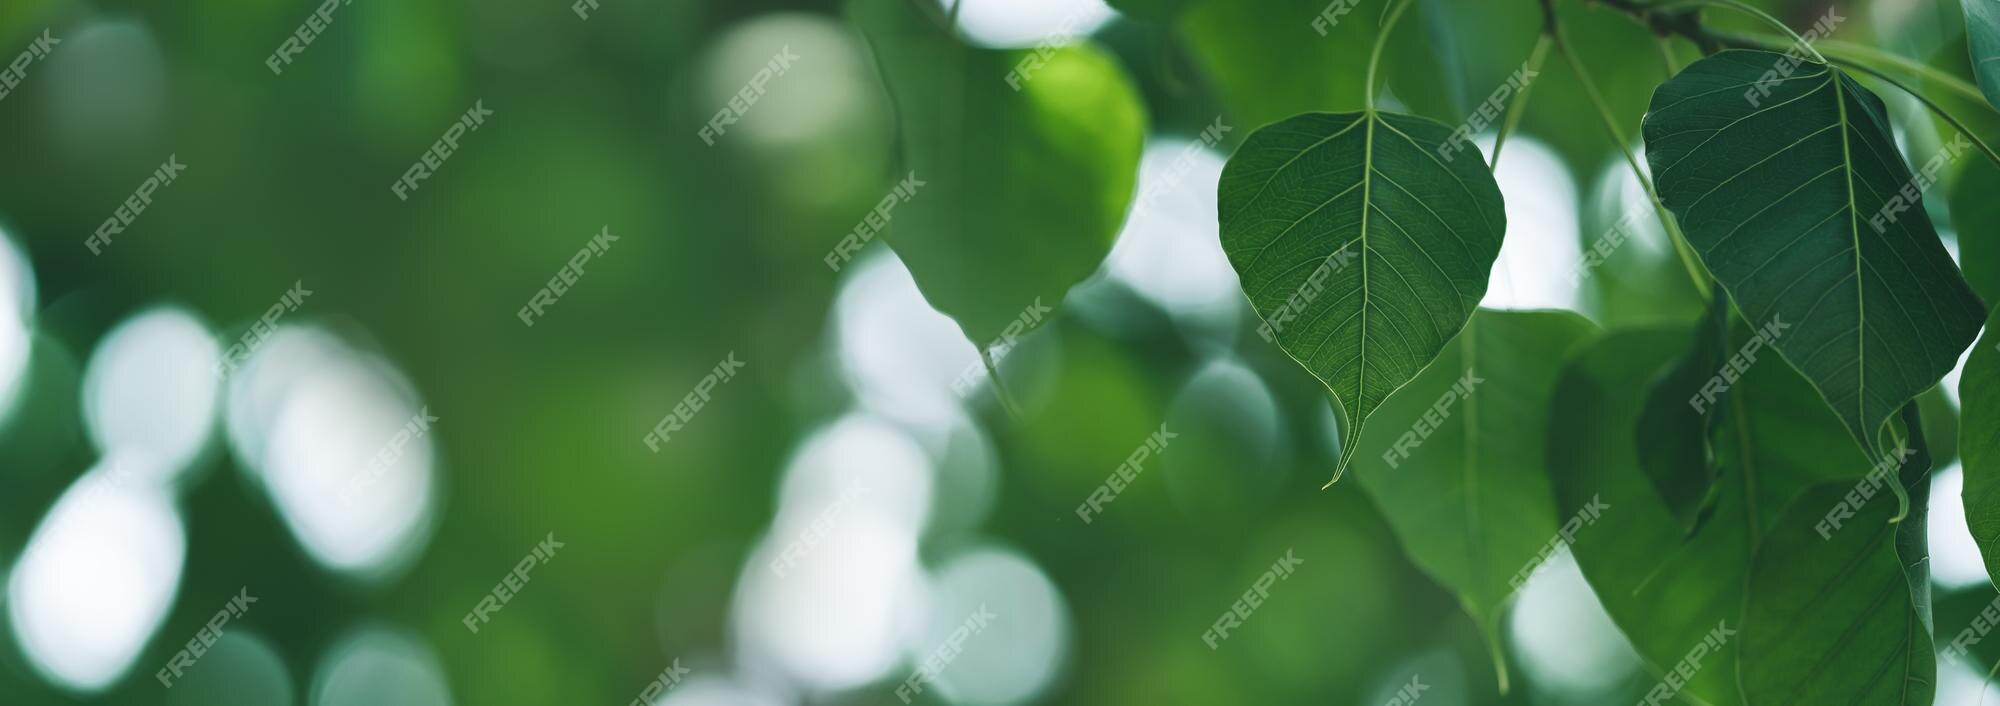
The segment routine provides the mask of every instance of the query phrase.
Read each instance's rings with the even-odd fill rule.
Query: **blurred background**
[[[1374,503],[1351,482],[1322,491],[1337,445],[1325,390],[1264,340],[1217,242],[1214,191],[1225,157],[1252,129],[1303,110],[1357,110],[1366,44],[1313,32],[1323,0],[963,0],[957,30],[979,47],[1029,48],[1067,28],[1112,56],[1145,105],[1147,129],[1134,192],[1161,194],[1117,229],[1109,255],[1000,366],[1022,417],[1007,416],[985,383],[961,398],[952,382],[980,360],[958,325],[931,306],[891,247],[872,242],[835,273],[822,259],[901,177],[897,122],[867,40],[836,0],[603,0],[581,11],[560,0],[333,4],[284,0],[187,0],[169,3],[12,0],[0,5],[0,58],[30,57],[0,107],[0,704],[210,705],[657,704],[882,704],[980,608],[997,615],[914,700],[950,704],[1384,704],[1416,678],[1424,705],[1631,703],[1653,683],[1566,557],[1527,586],[1504,623],[1512,691],[1498,695],[1492,658],[1455,600],[1408,561]],[[1498,170],[1511,225],[1485,306],[1576,309],[1606,328],[1693,319],[1701,310],[1656,223],[1578,286],[1567,275],[1584,248],[1644,197],[1561,62],[1551,60]],[[1541,21],[1530,1],[1419,0],[1385,59],[1384,104],[1456,125],[1523,63]],[[1618,13],[1562,1],[1568,31],[1633,138],[1664,61],[1647,32]],[[1952,0],[1853,0],[1837,35],[1966,75],[1961,12]],[[1966,532],[1953,465],[1941,471],[1930,517],[1940,625],[1963,625],[1995,596]],[[1089,524],[1074,509],[1162,423],[1180,436]],[[1214,650],[1201,634],[1287,551],[1305,563]],[[697,133],[784,46],[800,57],[714,146]],[[388,188],[475,104],[491,111],[404,201]],[[744,364],[656,453],[641,438],[729,358]],[[517,312],[602,231],[616,236],[528,327]],[[1919,107],[1888,90],[1909,154],[1934,153],[1940,135]],[[1984,673],[1968,663],[1942,669],[1939,703],[1971,703]],[[1752,1],[1803,31],[1828,2]],[[501,580],[552,535],[562,546],[512,587]],[[499,584],[505,603],[472,633],[464,620]],[[276,74],[265,62],[283,41],[312,35]],[[1372,28],[1386,2],[1359,0],[1349,16]],[[808,546],[782,574],[769,568],[794,541]],[[191,643],[203,652],[177,676],[165,669]],[[135,196],[168,159],[186,169]],[[123,229],[94,249],[86,243],[109,218]],[[1667,49],[1680,66],[1699,55],[1683,41]]]

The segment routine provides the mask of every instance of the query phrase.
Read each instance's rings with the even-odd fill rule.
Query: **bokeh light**
[[[1481,307],[1501,309],[1579,309],[1580,296],[1568,278],[1570,268],[1581,259],[1577,215],[1579,198],[1576,184],[1558,153],[1537,139],[1513,135],[1506,143],[1494,175],[1504,197],[1507,220],[1506,234]],[[1481,142],[1486,155],[1492,154],[1492,141]]]
[[[1990,578],[1978,546],[1973,540],[1967,521],[1962,497],[1963,471],[1961,464],[1953,463],[1932,474],[1927,520],[1927,530],[1932,580],[1940,586],[1953,590],[1989,585]]]
[[[1066,32],[1072,40],[1088,36],[1117,15],[1101,0],[937,0],[940,20],[957,4],[957,26],[967,40],[978,45],[996,48],[1025,48],[1055,37],[1054,43],[1061,43],[1061,32]]]
[[[1156,139],[1149,142],[1141,158],[1134,207],[1103,266],[1110,279],[1128,287],[1170,314],[1200,342],[1211,341],[1223,345],[1233,343],[1235,330],[1247,307],[1235,272],[1221,249],[1215,197],[1224,160],[1220,152],[1189,139]]]
[[[131,159],[124,151],[151,146],[161,126],[168,90],[165,59],[150,27],[130,16],[91,20],[60,35],[59,50],[50,52],[47,69],[48,127],[68,153],[93,161],[115,163]],[[169,151],[147,156],[155,164],[165,159]],[[144,179],[145,171],[134,173],[133,184]]]
[[[835,303],[834,312],[839,360],[859,401],[865,408],[920,427],[935,428],[947,426],[959,416],[960,400],[953,391],[952,380],[980,364],[977,351],[951,319],[933,309],[923,298],[905,265],[878,242],[846,268],[846,280]]]
[[[453,699],[439,662],[429,647],[412,635],[394,628],[373,625],[354,628],[326,650],[315,675],[309,706],[451,706]]]
[[[291,706],[297,703],[296,686],[283,658],[267,640],[245,627],[224,631],[199,659],[200,669],[189,669],[184,676],[176,680],[167,694],[168,706]]]
[[[89,432],[101,452],[144,456],[150,463],[144,469],[164,474],[154,480],[169,481],[189,468],[206,446],[216,419],[219,393],[214,370],[221,350],[203,323],[184,309],[163,307],[137,314],[106,334],[89,361],[84,378],[84,410]]]
[[[1545,560],[1545,565],[1519,592],[1506,621],[1508,642],[1515,652],[1520,667],[1535,684],[1561,692],[1602,695],[1639,671],[1640,661],[1625,638],[1611,620],[1583,576],[1572,554],[1563,550]]]
[[[4,423],[12,412],[28,366],[32,317],[36,307],[34,275],[26,259],[6,232],[0,230],[0,423]]]
[[[61,496],[37,528],[8,580],[8,613],[16,638],[33,667],[51,681],[76,692],[103,690],[124,675],[161,624],[178,590],[186,549],[182,522],[170,496],[154,476],[126,472],[109,460],[85,473]]]
[[[436,453],[432,425],[444,422],[426,418],[426,407],[401,372],[381,357],[349,348],[322,348],[328,340],[301,333],[276,340],[292,344],[258,349],[252,366],[237,373],[246,377],[232,392],[232,402],[270,406],[265,428],[245,430],[247,437],[262,432],[262,441],[242,440],[236,447],[262,450],[259,457],[242,459],[258,472],[272,501],[307,553],[324,566],[362,579],[379,580],[398,573],[422,550],[433,522]],[[316,362],[313,368],[265,358],[293,354]],[[263,376],[293,376],[293,380],[266,381]],[[261,395],[281,395],[279,403]]]
[[[1028,701],[1052,683],[1067,658],[1070,629],[1067,611],[1059,591],[1041,569],[1018,552],[996,548],[974,548],[946,560],[930,583],[929,608],[921,627],[912,634],[907,643],[911,664],[920,664],[977,614],[983,625],[936,675],[935,687],[950,703],[988,705],[1013,704]]]

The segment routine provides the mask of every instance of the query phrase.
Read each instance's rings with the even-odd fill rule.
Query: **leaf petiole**
[[[1411,0],[1400,0],[1389,12],[1383,21],[1370,57],[1366,75],[1364,110],[1371,115],[1376,112],[1375,88],[1377,68],[1386,40],[1403,11],[1409,6]]]
[[[1602,120],[1607,132],[1643,187],[1652,203],[1698,293],[1706,300],[1710,295],[1711,287],[1708,278],[1699,264],[1672,214],[1660,199],[1650,177],[1637,161],[1609,108],[1583,64],[1570,49],[1559,25],[1553,27],[1555,50],[1565,58]],[[1544,12],[1551,16],[1550,25],[1555,25],[1552,8],[1544,1]]]
[[[1533,83],[1526,83],[1514,97],[1510,105],[1506,119],[1496,138],[1489,168],[1496,169],[1502,148],[1508,137],[1517,127],[1525,110]],[[1548,50],[1553,40],[1550,32],[1545,31],[1539,35],[1528,59],[1524,71],[1531,76],[1536,75],[1542,67]]]
[[[1802,48],[1822,64],[1828,63],[1828,59],[1791,28],[1762,10],[1735,0],[1674,0],[1644,7],[1650,11],[1666,11],[1690,7],[1720,6],[1756,17],[1772,27],[1789,36]]]

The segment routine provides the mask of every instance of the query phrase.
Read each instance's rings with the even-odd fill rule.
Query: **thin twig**
[[[1013,399],[1002,380],[996,363],[985,346],[981,346],[979,350],[982,362],[988,372],[996,396],[1004,411],[1012,421],[1019,423],[1022,419],[1019,406]]]

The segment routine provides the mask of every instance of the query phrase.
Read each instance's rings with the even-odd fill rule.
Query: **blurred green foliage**
[[[24,0],[0,4],[0,56],[10,57],[47,27],[66,41],[0,105],[0,228],[29,256],[39,296],[29,382],[16,414],[0,423],[0,568],[11,565],[51,502],[98,456],[83,430],[78,387],[91,350],[110,327],[152,303],[180,302],[232,339],[295,279],[316,292],[302,316],[348,333],[400,365],[440,420],[437,528],[412,571],[378,586],[355,581],[315,564],[218,440],[180,504],[189,550],[172,610],[124,679],[97,696],[66,694],[32,671],[11,634],[0,640],[0,704],[182,704],[201,697],[150,678],[227,597],[246,584],[263,600],[240,625],[272,645],[304,705],[323,656],[350,629],[383,623],[411,633],[438,655],[456,704],[624,704],[676,656],[702,674],[730,672],[732,598],[752,547],[770,530],[782,472],[801,438],[853,407],[830,310],[843,281],[821,259],[902,175],[909,128],[868,59],[871,44],[838,1],[607,1],[586,21],[561,2],[354,2],[278,76],[262,62],[316,5],[304,2]],[[996,448],[998,489],[986,521],[923,541],[927,561],[966,543],[997,542],[1030,556],[1061,592],[1072,638],[1045,703],[1380,703],[1417,672],[1437,704],[1599,703],[1636,700],[1653,679],[1630,668],[1581,693],[1533,668],[1503,697],[1482,637],[1458,600],[1412,563],[1378,503],[1354,484],[1318,491],[1338,449],[1323,388],[1239,319],[1223,336],[1192,342],[1167,310],[1112,283],[1097,282],[1114,325],[1063,311],[1041,328],[1007,378],[1029,409],[1011,420],[983,393],[968,404]],[[1124,197],[1137,129],[1187,137],[1221,116],[1226,154],[1253,129],[1298,112],[1358,110],[1369,42],[1386,3],[1364,0],[1325,38],[1310,27],[1321,0],[1113,2],[1128,11],[1071,53],[1104,75],[1080,82],[1106,94],[1062,145],[1105,153],[1062,177]],[[1527,58],[1539,20],[1524,0],[1423,0],[1384,56],[1385,101],[1454,125]],[[1576,177],[1585,248],[1618,216],[1613,149],[1566,67],[1549,62],[1518,136],[1551,144]],[[1630,138],[1666,67],[1647,30],[1598,5],[1564,0],[1560,16]],[[1584,311],[1605,328],[1694,320],[1702,310],[1675,261],[1628,248],[1583,283]],[[806,62],[731,136],[710,148],[696,134],[763,59],[737,61],[731,41],[761,21],[813,38],[827,63]],[[1857,0],[1841,38],[1881,44],[1966,77],[1964,41],[1923,12],[1906,21]],[[551,531],[569,545],[488,628],[470,635],[459,621],[531,545]],[[1185,438],[1087,527],[1070,510],[1165,420]],[[637,439],[729,351],[750,367],[660,454]],[[1199,636],[1287,548],[1307,562],[1237,635],[1212,651]],[[525,328],[514,313],[601,226],[622,237],[545,319]],[[169,153],[190,167],[101,257],[82,242]],[[387,188],[475,100],[496,112],[406,203]],[[1940,633],[1968,623],[1994,592],[1986,586],[1938,595]],[[1752,3],[1805,27],[1826,2],[1765,0]],[[877,684],[818,703],[891,704],[893,685]],[[1010,314],[1028,302],[964,293],[959,300]],[[1630,649],[1614,632],[1577,643],[1627,659]],[[1109,207],[1075,238],[1108,240]],[[1682,67],[1699,53],[1677,39],[1663,53]],[[1110,241],[1076,244],[1092,261]]]

